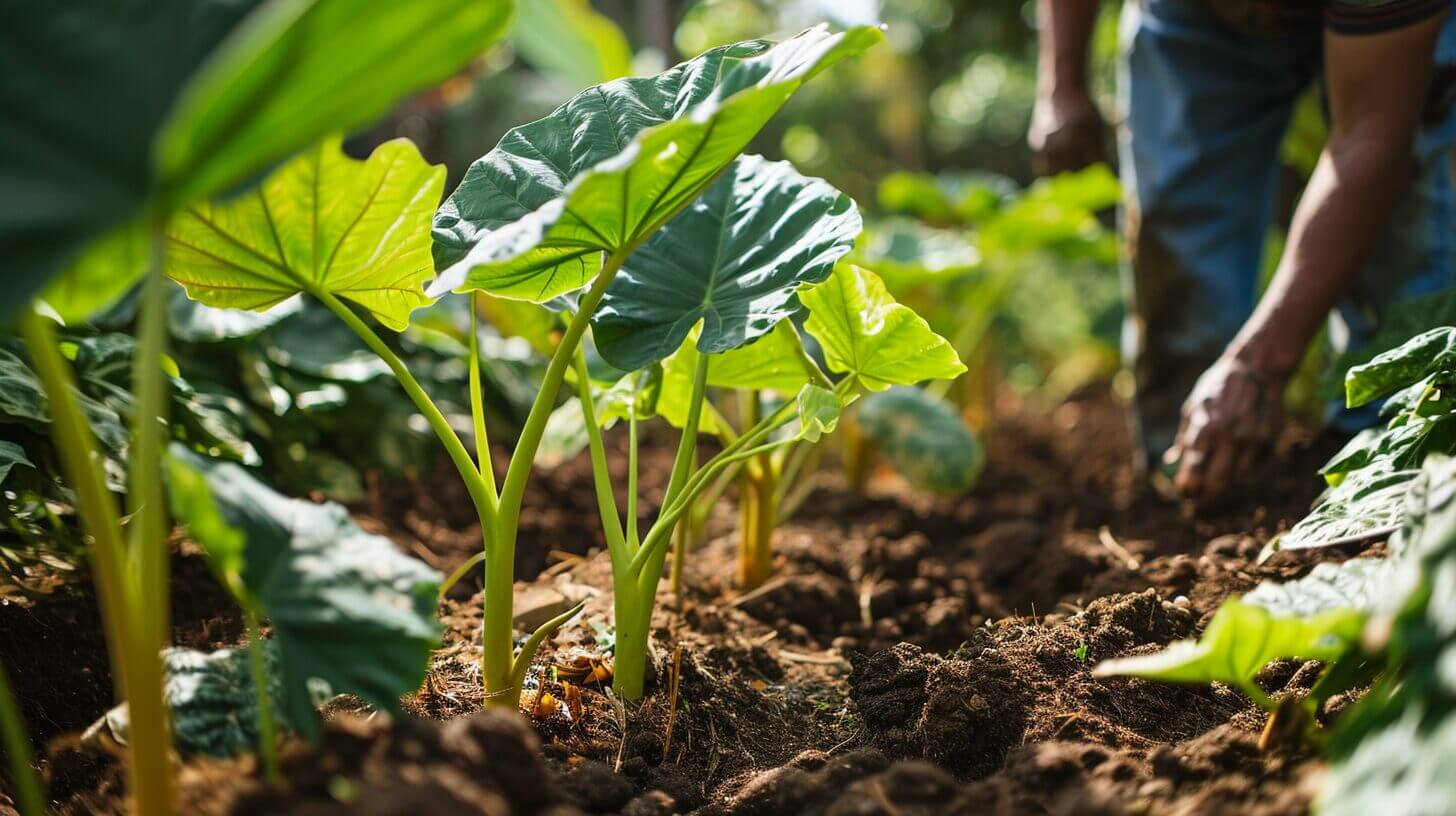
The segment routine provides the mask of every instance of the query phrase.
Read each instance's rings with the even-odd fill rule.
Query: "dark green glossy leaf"
[[[966,370],[952,346],[911,309],[894,301],[874,272],[849,264],[841,264],[825,282],[803,292],[799,296],[810,311],[804,329],[820,343],[831,370],[852,376],[867,391],[880,391],[894,385],[911,385],[925,380],[954,378]]]
[[[1352,610],[1364,614],[1374,611],[1382,599],[1393,573],[1394,565],[1386,558],[1354,558],[1338,564],[1320,563],[1307,575],[1297,580],[1281,583],[1264,581],[1241,599],[1245,603],[1260,607],[1279,617],[1295,616],[1308,619],[1328,613]]]
[[[254,192],[224,203],[195,203],[176,216],[167,229],[166,272],[195,299],[212,307],[267,311],[301,292],[334,295],[357,303],[383,324],[398,331],[406,328],[411,311],[428,303],[422,288],[435,272],[429,253],[428,223],[444,186],[445,168],[427,164],[410,141],[398,138],[378,146],[365,162],[346,157],[337,138],[330,138],[273,172]]]
[[[952,407],[917,388],[905,386],[870,395],[860,402],[855,415],[865,436],[873,441],[877,450],[915,487],[940,493],[961,493],[974,487],[986,462],[981,442]]]
[[[387,364],[363,344],[362,340],[325,307],[311,303],[296,315],[280,322],[265,333],[259,342],[268,359],[276,365],[322,380],[352,383],[362,383],[390,373]]]
[[[270,619],[282,666],[284,715],[306,733],[317,733],[319,725],[312,702],[317,695],[354,694],[385,711],[397,711],[400,696],[417,688],[423,679],[431,650],[439,644],[441,628],[435,615],[440,574],[401,554],[388,539],[361,531],[341,505],[312,503],[283,497],[234,464],[207,460],[174,446],[169,461],[173,511],[206,549],[217,545],[226,562],[219,569],[235,571],[245,596]],[[239,570],[236,557],[239,533],[245,544]]]
[[[1378,355],[1368,363],[1351,368],[1346,374],[1345,384],[1347,405],[1353,407],[1362,405],[1411,385],[1439,371],[1451,369],[1456,363],[1456,328],[1437,328],[1415,337],[1399,347]]]
[[[1338,540],[1380,529],[1393,529],[1399,526],[1405,517],[1406,499],[1411,481],[1419,476],[1421,471],[1412,469],[1396,470],[1387,462],[1354,471],[1328,492],[1310,513],[1279,538],[1279,549],[1304,549],[1324,546]]]
[[[471,165],[459,187],[441,207],[434,224],[436,259],[442,271],[430,294],[477,289],[517,299],[544,302],[581,288],[598,273],[602,254],[630,250],[699,196],[804,82],[836,62],[859,53],[883,38],[879,29],[865,27],[834,35],[818,27],[775,46],[756,41],[714,49],[655,77],[619,80],[585,90],[544,119],[510,130],[495,149]]]
[[[862,224],[855,203],[827,183],[799,175],[787,162],[769,162],[757,156],[742,156],[696,201],[636,251],[613,281],[592,319],[593,335],[602,358],[622,370],[634,370],[672,355],[701,320],[697,349],[710,355],[736,349],[768,333],[781,321],[802,310],[795,292],[803,285],[821,282],[830,274],[836,261],[850,250]]]
[[[0,484],[3,484],[13,468],[19,466],[34,468],[34,464],[29,459],[21,446],[13,442],[0,440]]]

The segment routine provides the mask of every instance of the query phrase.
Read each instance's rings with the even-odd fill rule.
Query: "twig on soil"
[[[663,755],[667,754],[672,744],[677,711],[677,707],[681,676],[681,667],[682,647],[680,642],[674,645],[672,665],[669,681],[668,718],[665,731]]]
[[[861,621],[866,628],[872,627],[874,623],[871,604],[874,586],[879,582],[882,573],[879,569],[861,579],[858,598]]]
[[[825,654],[809,654],[780,649],[778,653],[779,658],[793,662],[827,666],[848,666],[849,662],[840,656]]]
[[[1116,540],[1111,533],[1109,527],[1104,525],[1098,531],[1098,541],[1121,562],[1126,569],[1137,572],[1140,566],[1139,560]]]
[[[613,708],[614,715],[619,725],[620,739],[614,763],[614,773],[620,773],[627,738],[628,722],[626,707],[624,701],[611,692],[611,688],[606,688],[606,695]]]

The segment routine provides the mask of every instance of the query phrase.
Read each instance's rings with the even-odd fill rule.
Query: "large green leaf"
[[[185,90],[156,142],[157,171],[170,203],[180,207],[223,192],[249,180],[263,168],[313,144],[330,133],[349,131],[386,113],[403,95],[443,80],[481,53],[502,34],[512,12],[512,0],[414,0],[383,4],[374,0],[292,0],[264,5],[204,66]]]
[[[1225,600],[1199,640],[1177,641],[1158,653],[1103,661],[1093,672],[1099,676],[1127,675],[1168,682],[1195,683],[1222,682],[1249,690],[1255,676],[1271,661],[1287,658],[1330,660],[1340,657],[1357,643],[1365,617],[1356,609],[1341,607],[1303,617],[1296,615],[1277,615],[1264,607],[1235,599]]]
[[[1408,814],[1412,816],[1444,816],[1456,800],[1456,775],[1451,772],[1456,765],[1456,716],[1424,715],[1416,706],[1395,722],[1364,737],[1355,751],[1325,774],[1317,811],[1325,816],[1366,816],[1372,813]]]
[[[693,204],[634,253],[612,283],[592,319],[593,336],[601,356],[615,367],[630,371],[663,359],[677,351],[690,331],[702,321],[696,345],[700,352],[715,354],[738,348],[768,333],[779,322],[802,310],[796,295],[799,286],[821,282],[832,272],[835,262],[848,253],[863,224],[852,200],[822,180],[802,177],[787,162],[769,162],[757,156],[743,156]]]
[[[41,298],[67,324],[82,322],[119,300],[137,283],[146,271],[152,247],[150,236],[140,222],[132,222],[119,227],[97,241],[64,273],[56,277],[41,294]]]
[[[750,42],[717,48],[655,77],[619,80],[585,90],[544,119],[510,130],[495,149],[471,165],[459,187],[441,207],[434,224],[436,259],[443,271],[429,292],[478,289],[513,298],[543,302],[581,288],[599,272],[602,254],[629,251],[703,192],[804,82],[836,62],[863,51],[884,37],[877,28],[863,27],[835,35],[816,27],[778,45]]]
[[[511,43],[533,67],[559,78],[574,89],[602,83],[625,76],[631,72],[632,51],[625,35],[610,19],[596,12],[588,0],[532,0],[521,4],[510,38]]]
[[[6,247],[0,317],[10,316],[37,295],[55,275],[76,261],[94,241],[138,217],[153,188],[151,143],[180,90],[197,66],[260,0],[73,0],[63,3],[8,4],[0,34],[0,154],[0,244]]]
[[[221,559],[218,570],[235,576],[247,600],[269,617],[282,666],[285,717],[308,734],[319,731],[312,700],[318,695],[355,694],[380,709],[397,712],[399,697],[413,690],[423,681],[431,650],[438,646],[441,630],[435,615],[440,574],[401,554],[388,539],[361,531],[341,505],[292,500],[275,492],[237,465],[204,459],[174,445],[169,462],[173,512],[208,551]]]
[[[890,296],[881,280],[873,272],[851,264],[840,264],[826,282],[800,293],[800,299],[811,310],[804,327],[821,345],[830,369],[853,377],[868,391],[880,391],[894,385],[911,385],[925,380],[954,378],[966,370],[949,343],[930,328],[926,321]]]
[[[909,214],[931,224],[950,226],[974,223],[994,213],[1018,196],[1019,189],[1015,180],[991,173],[941,173],[936,175],[899,171],[887,175],[881,182],[876,193],[883,211]]]
[[[1345,384],[1347,404],[1353,407],[1362,405],[1417,382],[1438,371],[1449,370],[1456,364],[1456,328],[1436,328],[1418,336],[1396,348],[1378,355],[1368,363],[1351,368],[1346,374]]]
[[[888,218],[872,222],[865,231],[851,257],[854,262],[875,270],[893,291],[902,292],[905,288],[922,285],[943,287],[963,280],[981,271],[982,265],[979,251],[963,230],[938,229],[907,218]]]
[[[166,273],[182,284],[190,296],[209,306],[264,311],[301,292],[333,294],[356,302],[389,328],[404,330],[411,311],[429,302],[421,288],[433,275],[428,233],[429,220],[443,189],[445,168],[426,164],[412,143],[402,138],[381,144],[365,162],[346,157],[337,138],[331,137],[272,173],[255,191],[230,202],[194,204],[177,215],[167,229]]]
[[[351,383],[362,383],[390,373],[388,365],[365,345],[359,337],[325,308],[316,304],[309,304],[297,314],[270,328],[258,341],[269,361],[279,366],[321,380]]]
[[[1354,472],[1329,491],[1309,514],[1279,538],[1278,546],[1281,550],[1320,547],[1339,540],[1376,530],[1397,528],[1405,517],[1406,500],[1411,483],[1422,471],[1415,469],[1396,470],[1386,461]]]
[[[786,396],[795,393],[810,381],[800,340],[791,321],[781,321],[771,331],[746,345],[723,353],[713,355],[708,368],[708,385],[712,387],[773,392]],[[696,328],[682,344],[678,351],[664,361],[661,391],[656,403],[657,414],[679,429],[686,422],[698,357]],[[704,432],[715,433],[719,431],[711,415],[703,414],[700,427]]]
[[[855,414],[865,436],[873,441],[877,450],[915,487],[940,493],[961,493],[973,488],[985,465],[985,454],[980,441],[953,408],[916,387],[901,386],[870,395],[859,404]]]
[[[1364,614],[1372,613],[1384,598],[1384,594],[1396,566],[1387,558],[1354,558],[1338,564],[1320,563],[1307,575],[1297,580],[1281,583],[1264,581],[1242,598],[1243,603],[1260,607],[1279,617],[1299,617],[1308,619],[1329,613],[1354,611]]]

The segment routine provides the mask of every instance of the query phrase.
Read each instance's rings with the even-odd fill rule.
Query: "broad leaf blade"
[[[631,72],[632,52],[625,35],[610,19],[594,10],[588,0],[532,0],[521,4],[510,38],[512,44],[533,67],[560,78],[574,89],[605,82],[625,76]]]
[[[441,629],[435,615],[440,574],[398,552],[388,539],[362,532],[340,504],[313,504],[281,496],[236,465],[204,459],[173,446],[172,469],[189,468],[201,477],[174,482],[172,488],[184,491],[181,500],[174,499],[174,511],[209,551],[217,543],[221,553],[236,553],[234,530],[246,540],[240,573],[242,589],[271,621],[282,665],[285,716],[308,734],[317,733],[318,723],[311,700],[319,694],[354,694],[385,711],[397,711],[399,697],[422,683],[431,651],[438,645]],[[228,569],[236,569],[236,557],[229,555]]]
[[[24,449],[18,444],[8,441],[0,440],[0,484],[3,484],[11,471],[15,466],[35,467],[26,455]]]
[[[918,388],[903,386],[867,396],[859,405],[855,415],[864,435],[875,443],[875,447],[914,487],[948,494],[964,492],[973,488],[985,465],[985,454],[980,442],[958,414],[949,406]]]
[[[883,38],[879,29],[864,27],[833,35],[818,27],[775,46],[753,41],[715,49],[653,78],[624,79],[587,89],[546,118],[508,132],[495,149],[474,163],[435,219],[436,260],[443,270],[430,292],[481,290],[508,297],[543,302],[581,288],[598,273],[602,254],[630,250],[700,195],[805,81],[834,63],[857,54]]]
[[[1312,511],[1279,539],[1279,549],[1304,549],[1325,546],[1333,542],[1377,530],[1398,528],[1405,517],[1406,498],[1412,481],[1420,476],[1420,470],[1395,470],[1387,462],[1352,472],[1327,494]]]
[[[1412,384],[1436,372],[1451,369],[1456,362],[1456,328],[1436,328],[1412,339],[1402,345],[1379,355],[1369,362],[1352,368],[1346,374],[1345,384],[1347,404],[1352,407],[1360,406]]]
[[[785,396],[796,393],[810,381],[801,352],[801,341],[790,321],[780,321],[771,331],[748,344],[733,350],[713,355],[708,368],[708,385],[712,387],[774,392]],[[681,428],[686,421],[693,387],[693,379],[699,354],[696,328],[682,344],[678,351],[664,361],[661,391],[656,404],[657,413],[674,426]],[[711,415],[703,414],[700,429],[709,433],[719,432]]]
[[[187,87],[157,141],[157,170],[169,200],[179,206],[222,193],[249,180],[255,173],[333,132],[346,132],[385,113],[405,94],[440,81],[481,53],[502,34],[512,11],[511,0],[412,0],[406,3],[379,3],[372,0],[299,0],[269,3],[246,22],[202,68]]]
[[[738,348],[770,332],[780,322],[801,310],[796,293],[800,286],[824,281],[840,258],[849,252],[862,225],[858,210],[849,198],[822,180],[802,177],[787,162],[770,162],[754,155],[736,160],[727,172],[690,206],[635,252],[613,281],[592,319],[593,337],[604,360],[623,370],[634,370],[672,355],[701,320],[697,350],[713,355]]]
[[[933,331],[913,310],[894,301],[874,272],[849,264],[841,264],[826,282],[800,293],[800,300],[811,310],[804,327],[821,345],[831,370],[854,377],[865,390],[880,391],[894,385],[911,385],[925,380],[954,378],[966,370],[949,343]]]
[[[166,271],[195,299],[213,307],[265,311],[302,292],[327,292],[356,302],[389,328],[404,330],[411,311],[427,303],[422,287],[433,275],[427,229],[433,209],[443,190],[445,168],[427,164],[410,141],[399,139],[381,144],[365,162],[347,158],[336,139],[329,139],[275,171],[252,193],[222,204],[195,203],[173,219],[167,231]]]

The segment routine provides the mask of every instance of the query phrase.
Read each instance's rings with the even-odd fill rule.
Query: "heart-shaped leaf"
[[[804,327],[821,345],[830,369],[854,377],[860,386],[869,391],[880,391],[894,385],[911,385],[925,380],[954,378],[966,370],[948,341],[933,331],[925,320],[890,296],[881,280],[872,271],[850,264],[840,264],[826,282],[800,293],[800,298],[810,311]]]
[[[697,349],[710,355],[738,348],[768,333],[779,322],[802,310],[795,292],[803,285],[821,282],[832,272],[835,262],[848,253],[863,224],[852,200],[822,180],[802,177],[787,162],[769,162],[757,156],[743,156],[695,202],[634,253],[611,284],[592,320],[593,337],[603,358],[622,370],[634,370],[673,354],[700,320]]]
[[[346,157],[337,138],[332,137],[275,171],[255,191],[230,202],[194,204],[177,215],[167,229],[166,273],[182,284],[190,296],[209,306],[264,311],[301,292],[333,294],[356,302],[387,327],[403,331],[411,311],[427,303],[422,287],[433,275],[428,236],[429,219],[444,187],[445,168],[426,164],[412,143],[402,138],[381,144],[365,162]]]
[[[863,27],[832,35],[821,26],[774,46],[755,41],[716,48],[655,77],[623,79],[585,90],[544,119],[510,130],[495,149],[471,165],[460,185],[440,209],[434,227],[436,259],[443,271],[430,293],[475,289],[539,303],[584,287],[599,271],[602,253],[627,253],[699,196],[804,82],[834,63],[865,50],[884,37],[877,28]]]
[[[865,436],[874,441],[876,449],[915,487],[940,493],[960,493],[973,488],[985,465],[985,455],[981,443],[954,409],[919,388],[902,386],[868,396],[860,403],[855,415]]]
[[[401,554],[388,539],[361,531],[342,506],[294,500],[278,494],[235,464],[204,459],[174,445],[168,462],[173,512],[217,561],[216,566],[271,622],[282,667],[285,717],[309,735],[320,729],[312,701],[317,696],[351,693],[386,711],[397,711],[400,696],[417,688],[424,678],[431,650],[438,646],[441,629],[435,615],[440,574]]]
[[[34,468],[34,464],[29,459],[21,446],[13,442],[0,440],[0,485],[4,482],[13,468],[19,466]]]

